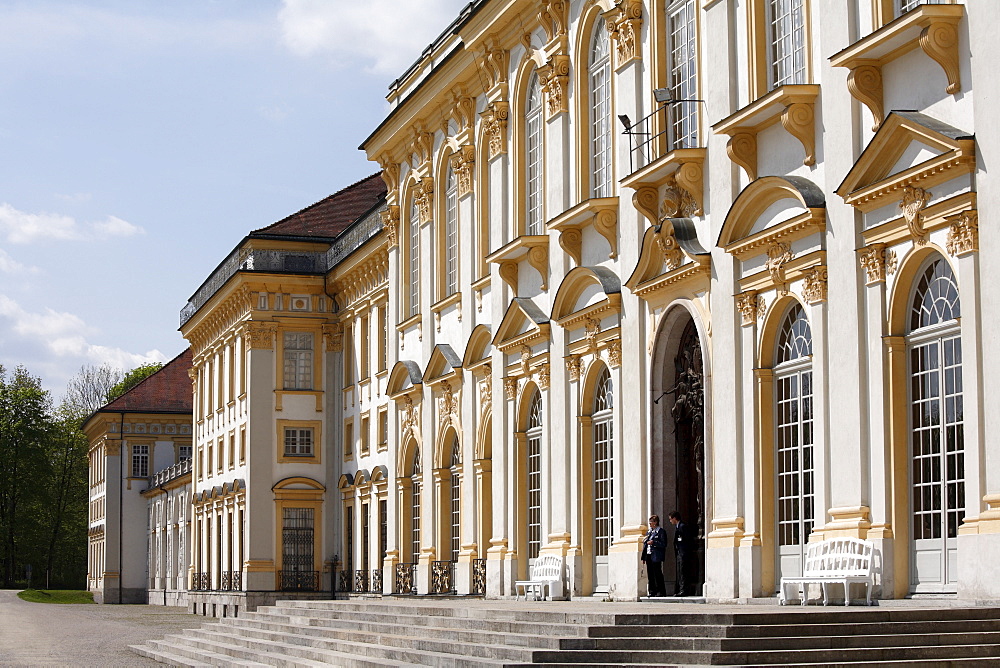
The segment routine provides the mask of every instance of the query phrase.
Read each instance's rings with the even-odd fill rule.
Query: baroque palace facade
[[[360,147],[383,171],[244,240],[194,295],[180,318],[193,352],[194,430],[191,578],[194,605],[254,605],[282,591],[451,592],[506,598],[541,554],[564,559],[567,595],[633,600],[646,593],[639,557],[648,516],[677,510],[699,529],[699,593],[719,601],[773,596],[780,576],[799,573],[806,543],[844,535],[868,539],[877,549],[877,595],[885,599],[927,593],[1000,601],[991,565],[1000,559],[1000,447],[1000,414],[984,409],[1000,388],[1000,348],[990,324],[1000,293],[1000,239],[978,230],[1000,204],[987,164],[1000,153],[1000,136],[989,130],[1000,48],[988,32],[1000,16],[995,3],[900,0],[475,0],[389,89],[390,113]]]

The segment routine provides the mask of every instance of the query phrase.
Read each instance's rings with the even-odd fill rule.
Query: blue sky
[[[58,398],[81,365],[108,363],[124,368],[171,358],[187,346],[177,330],[179,310],[202,281],[249,230],[265,226],[377,170],[356,148],[386,114],[385,89],[458,14],[468,0],[126,0],[111,1],[0,0],[0,364],[10,369],[22,363]]]

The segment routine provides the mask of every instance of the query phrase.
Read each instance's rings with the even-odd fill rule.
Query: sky
[[[9,371],[22,364],[59,400],[69,379],[87,365],[109,364],[127,370],[144,363],[168,361],[188,347],[178,331],[180,308],[247,232],[268,225],[378,170],[357,148],[385,116],[387,87],[458,14],[467,0],[0,0],[0,364]]]

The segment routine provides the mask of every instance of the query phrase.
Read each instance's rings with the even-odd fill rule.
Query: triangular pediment
[[[460,369],[462,365],[461,360],[449,344],[437,344],[433,350],[424,371],[423,376],[427,383],[432,383],[438,379],[452,374],[456,369]]]
[[[899,187],[898,181],[908,185],[924,181],[931,176],[940,183],[942,173],[959,168],[956,173],[967,172],[969,163],[974,164],[974,139],[972,135],[922,113],[907,111],[894,111],[888,116],[836,191],[842,197],[850,203],[865,200],[885,186]]]
[[[492,343],[502,350],[511,346],[548,338],[550,325],[548,316],[529,299],[525,298],[515,298],[511,302],[498,328]]]

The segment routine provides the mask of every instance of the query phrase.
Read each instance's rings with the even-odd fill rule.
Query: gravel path
[[[157,666],[157,662],[135,655],[127,646],[188,628],[195,628],[212,619],[188,614],[185,608],[144,605],[69,605],[31,603],[18,599],[16,590],[0,590],[0,666]]]

